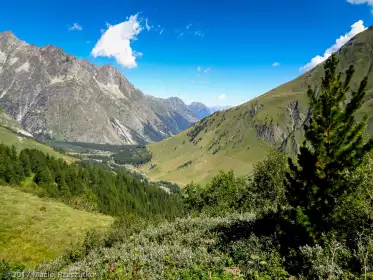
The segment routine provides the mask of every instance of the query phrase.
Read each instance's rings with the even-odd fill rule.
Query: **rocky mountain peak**
[[[200,102],[192,102],[192,103],[188,105],[188,107],[198,118],[202,119],[212,114],[212,111],[207,106]]]
[[[40,49],[42,53],[49,53],[57,55],[71,56],[72,58],[72,56],[65,53],[63,52],[65,51],[61,50],[63,49],[50,44],[49,44],[45,46]]]
[[[166,99],[173,105],[181,106],[185,106],[185,104],[182,99],[181,99],[178,97],[171,97]]]
[[[49,61],[54,61],[58,62],[59,67],[60,66],[63,64],[76,60],[74,56],[66,54],[61,48],[56,47],[52,45],[46,45],[40,49],[40,53],[44,60]]]
[[[52,45],[47,45],[41,48],[24,43],[9,32],[2,32],[0,36],[0,105],[27,130],[37,137],[69,141],[120,144],[144,143],[158,141],[180,132],[199,120],[187,107],[180,98],[163,99],[146,96],[132,85],[123,75],[120,70],[110,65],[97,66],[68,54],[61,49]]]
[[[196,108],[202,108],[206,107],[206,105],[200,102],[193,102],[190,104],[188,105]]]
[[[99,80],[106,83],[116,83],[125,82],[129,83],[128,81],[118,69],[108,64],[106,64],[98,68],[98,72]]]
[[[16,37],[12,31],[11,30],[7,30],[9,31],[0,32],[0,36],[3,36],[16,38]]]
[[[29,45],[25,42],[17,38],[12,31],[6,31],[4,32],[0,32],[0,51],[5,52],[3,51],[8,52],[10,49],[21,46],[25,46]]]

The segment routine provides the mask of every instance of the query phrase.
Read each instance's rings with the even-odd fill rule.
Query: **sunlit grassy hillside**
[[[40,150],[45,153],[49,154],[57,158],[64,158],[67,162],[71,162],[75,161],[75,159],[66,155],[64,155],[56,151],[52,148],[33,139],[16,133],[13,131],[7,128],[3,127],[0,126],[0,143],[2,143],[9,146],[14,145],[17,149],[19,151],[26,148],[32,149],[36,149]]]
[[[199,122],[189,129],[169,139],[156,143],[148,145],[153,155],[152,161],[139,169],[151,178],[168,180],[183,184],[193,181],[198,182],[206,182],[221,169],[225,170],[232,169],[237,173],[242,175],[250,173],[253,164],[263,159],[266,153],[272,148],[295,153],[303,139],[302,127],[307,115],[308,103],[306,94],[308,85],[319,88],[319,82],[324,73],[323,64],[293,80],[249,102],[229,110],[217,113]],[[339,70],[345,72],[352,63],[356,67],[356,72],[352,82],[352,88],[356,89],[363,77],[368,76],[369,78],[366,100],[359,113],[360,117],[366,112],[369,116],[367,132],[373,134],[373,29],[369,29],[354,38],[341,49],[338,54],[340,61]]]
[[[63,253],[65,248],[71,248],[72,244],[83,240],[87,231],[93,229],[108,229],[114,218],[105,215],[89,213],[84,211],[76,210],[62,203],[45,200],[11,187],[0,186],[0,199],[1,203],[0,212],[0,259],[4,259],[12,263],[20,263],[32,266],[45,260],[51,259]]]
[[[34,149],[38,149],[53,156],[57,158],[64,158],[66,161],[71,162],[75,160],[70,157],[61,154],[57,152],[48,146],[38,142],[31,137],[27,136],[28,132],[24,130],[17,122],[16,120],[11,117],[7,114],[5,112],[1,107],[0,110],[0,143],[8,145],[14,145],[19,151],[26,148]]]

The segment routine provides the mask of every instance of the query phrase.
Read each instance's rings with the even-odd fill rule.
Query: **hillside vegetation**
[[[0,143],[2,143],[9,146],[14,145],[18,151],[28,148],[29,149],[37,149],[54,157],[58,158],[62,158],[68,162],[72,162],[77,160],[69,156],[62,154],[50,147],[35,140],[35,139],[16,133],[8,128],[0,126]]]
[[[156,215],[163,217],[172,217],[179,214],[181,210],[177,203],[179,197],[175,194],[170,195],[158,187],[149,183],[142,178],[119,168],[114,171],[107,165],[93,164],[89,162],[72,163],[68,164],[64,160],[55,158],[35,149],[24,149],[18,154],[16,148],[0,144],[0,183],[18,186],[23,186],[23,190],[34,193],[42,197],[46,196],[57,199],[77,208],[89,211],[98,211],[105,214],[118,216],[126,214],[134,214],[144,217],[152,217]]]
[[[91,238],[104,234],[111,228],[106,243],[114,242],[120,234],[116,232],[147,224],[174,218],[183,214],[180,192],[178,186],[170,185],[167,189],[148,182],[142,177],[119,167],[114,169],[107,165],[86,161],[75,163],[68,163],[61,158],[57,159],[36,149],[24,149],[18,152],[15,146],[0,145],[0,185],[9,185],[0,188],[0,200],[2,204],[0,212],[0,259],[6,260],[5,264],[0,262],[0,280],[3,269],[7,267],[8,263],[32,266],[60,255],[64,255],[76,259],[75,249],[84,246],[88,250]],[[114,218],[102,214],[114,216],[117,222],[113,226],[125,219],[125,229],[109,226],[113,223]],[[96,229],[107,229],[102,232]]]
[[[324,74],[323,64],[298,78],[244,104],[228,110],[216,113],[200,121],[187,130],[175,136],[160,142],[151,144],[146,147],[153,153],[152,161],[142,167],[141,171],[153,178],[173,181],[184,185],[192,181],[206,183],[221,169],[225,170],[234,169],[236,173],[241,175],[246,174],[252,170],[253,164],[260,161],[264,158],[264,154],[274,148],[293,153],[297,152],[303,139],[303,124],[308,114],[307,88],[309,84],[319,89],[321,78]],[[351,83],[351,88],[356,89],[362,77],[368,76],[367,93],[358,115],[361,117],[363,113],[367,113],[369,117],[366,132],[373,135],[373,66],[373,29],[369,29],[355,37],[343,47],[339,51],[337,55],[340,60],[338,70],[344,73],[352,63],[356,67],[356,73]],[[176,168],[190,161],[193,163],[181,169]]]
[[[68,162],[74,161],[74,159],[66,155],[61,154],[52,148],[35,140],[30,133],[24,130],[18,123],[15,119],[6,114],[4,110],[0,106],[0,143],[2,143],[9,146],[14,145],[17,149],[19,151],[26,148],[33,149],[37,149],[49,154],[57,158],[62,158]]]
[[[88,272],[101,279],[146,279],[261,280],[278,279],[282,280],[297,279],[373,279],[373,183],[371,179],[373,172],[373,137],[364,138],[364,130],[368,121],[368,116],[359,119],[357,112],[366,97],[367,78],[363,78],[356,92],[348,88],[355,70],[350,66],[342,78],[336,71],[338,59],[333,55],[325,64],[325,73],[320,94],[309,88],[307,92],[312,112],[304,126],[304,140],[296,156],[292,157],[283,152],[273,151],[267,155],[263,161],[254,165],[253,173],[240,177],[232,171],[227,172],[221,171],[207,184],[190,183],[182,191],[183,204],[187,215],[170,221],[143,226],[134,226],[133,222],[125,219],[117,223],[114,231],[95,240],[89,239],[81,249],[26,271],[32,273],[43,272],[58,277],[58,273],[69,275],[83,275]]]
[[[46,260],[54,258],[63,253],[65,249],[70,247],[77,242],[82,243],[87,232],[94,229],[108,230],[115,219],[111,217],[96,213],[91,213],[74,209],[62,203],[39,198],[31,194],[25,193],[17,189],[5,186],[0,186],[0,199],[1,203],[0,214],[1,219],[0,226],[0,258],[15,263],[20,263],[32,266]]]

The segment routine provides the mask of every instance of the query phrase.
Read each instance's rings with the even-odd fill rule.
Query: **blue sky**
[[[69,1],[24,0],[22,1],[5,1],[1,4],[0,31],[12,30],[16,36],[30,43],[40,46],[51,44],[62,48],[66,52],[100,65],[110,63],[121,69],[123,73],[134,85],[145,93],[161,97],[178,96],[187,102],[200,101],[210,105],[238,105],[298,76],[304,66],[308,69],[341,46],[348,38],[373,24],[372,16],[373,0],[262,0],[258,1],[240,0],[191,0],[165,1],[149,0],[115,1],[79,0]],[[337,43],[336,40],[346,34]],[[306,66],[313,59],[311,65]]]

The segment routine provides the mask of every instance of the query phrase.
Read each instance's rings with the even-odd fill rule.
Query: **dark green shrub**
[[[286,203],[285,192],[285,174],[288,169],[286,162],[287,162],[287,155],[283,152],[271,151],[262,162],[255,164],[250,181],[251,181],[250,188],[250,192],[246,193],[249,195],[247,203],[252,203],[254,211],[262,212],[266,212],[270,211],[275,212],[281,207],[285,207]]]
[[[235,176],[232,170],[228,172],[219,171],[221,172],[213,178],[211,182],[204,187],[192,183],[187,185],[183,190],[183,194],[185,205],[189,210],[199,213],[202,211],[213,215],[217,215],[232,211],[242,210],[246,208],[246,205],[243,205],[243,198],[248,190],[248,181],[247,177],[239,177]]]
[[[27,275],[23,273],[25,266],[20,264],[11,264],[4,260],[1,260],[0,263],[0,280],[8,280],[24,278],[23,275]]]

